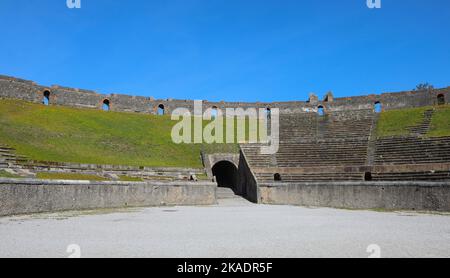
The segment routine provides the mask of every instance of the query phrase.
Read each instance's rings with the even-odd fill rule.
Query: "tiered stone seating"
[[[421,135],[425,135],[428,131],[430,127],[431,121],[435,111],[434,109],[429,109],[424,112],[423,119],[422,123],[416,126],[413,126],[409,128],[409,131],[414,134]]]
[[[241,148],[250,166],[253,170],[259,182],[275,182],[274,174],[278,172],[289,173],[281,175],[281,181],[287,182],[344,181],[361,180],[384,181],[425,181],[450,180],[450,170],[439,166],[436,170],[436,165],[450,164],[450,137],[430,138],[424,137],[428,131],[435,110],[431,109],[424,112],[424,121],[419,125],[410,127],[411,135],[404,137],[378,138],[372,137],[374,124],[377,118],[372,111],[362,110],[331,113],[325,116],[318,116],[314,114],[296,114],[280,116],[280,145],[279,152],[273,155],[260,155],[260,144],[243,144]],[[363,170],[344,171],[346,167]],[[367,171],[371,175],[369,180],[366,175]],[[414,165],[426,165],[418,168]],[[297,171],[304,168],[308,171]]]
[[[250,162],[253,167],[269,167],[273,166],[282,167],[304,167],[327,166],[352,165],[364,165],[367,157],[367,140],[344,140],[340,141],[315,141],[295,142],[281,142],[278,153],[274,155],[260,155],[260,146],[255,144],[251,145],[246,145],[244,148],[246,157]]]
[[[375,181],[400,181],[398,180],[405,181],[433,181],[450,180],[450,171],[422,171],[418,172],[411,172],[389,173],[372,173],[372,180]]]
[[[282,140],[297,142],[307,140],[318,140],[322,139],[326,140],[330,140],[356,138],[367,140],[370,135],[371,127],[373,123],[374,113],[370,110],[357,110],[349,112],[335,112],[321,116],[314,113],[290,114],[284,115],[280,115],[280,131]]]
[[[364,173],[353,173],[333,172],[328,173],[313,173],[291,174],[285,174],[281,175],[281,181],[286,182],[296,182],[300,181],[305,182],[309,182],[332,181],[361,181],[364,177]],[[274,182],[274,175],[265,173],[257,173],[256,177],[259,182]]]
[[[19,161],[25,161],[25,157],[19,156],[15,154],[15,150],[11,148],[4,145],[0,145],[0,167],[1,169],[10,168],[17,168],[16,162]]]
[[[20,176],[27,177],[34,177],[34,174],[22,168],[21,163],[23,163],[27,161],[25,157],[17,155],[16,154],[14,149],[4,145],[0,145],[0,170],[7,170],[16,174]]]
[[[378,139],[376,143],[375,160],[375,165],[380,165],[413,164],[438,163],[450,162],[450,137],[429,138],[415,137],[394,137],[392,138],[388,138]]]
[[[371,110],[358,110],[349,112],[336,112],[323,116],[319,116],[313,113],[280,115],[280,149],[275,155],[261,155],[259,144],[245,144],[240,146],[251,168],[264,168],[268,167],[281,168],[337,166],[357,166],[366,165],[368,144],[375,115]],[[365,173],[338,173],[334,172],[322,173],[295,174],[283,175],[282,181],[321,181],[344,180],[362,180]],[[274,174],[257,174],[257,179],[261,181],[274,181]]]
[[[28,160],[26,163],[22,163],[21,167],[35,173],[41,172],[62,173],[75,173],[99,175],[114,179],[120,176],[124,176],[140,178],[144,180],[172,181],[183,180],[189,180],[192,175],[203,175],[204,171],[201,169],[177,168],[165,168],[145,167],[114,165],[83,164],[73,163],[59,163],[32,161]]]
[[[23,156],[16,155],[14,149],[4,145],[0,145],[0,169],[9,169],[15,171],[18,175],[29,176],[33,176],[39,172],[66,173],[75,173],[101,175],[113,178],[123,175],[125,176],[142,178],[144,180],[172,181],[181,180],[187,180],[191,178],[191,175],[203,175],[204,171],[200,169],[176,168],[161,168],[139,167],[126,166],[104,165],[88,164],[66,163],[45,162],[33,161]]]

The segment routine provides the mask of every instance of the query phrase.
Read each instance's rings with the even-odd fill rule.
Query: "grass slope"
[[[84,174],[72,173],[56,173],[40,172],[42,173],[37,173],[36,177],[39,179],[54,180],[79,180],[98,181],[108,181],[108,179],[95,175]]]
[[[231,151],[236,152],[238,149],[236,144],[224,145],[176,144],[172,142],[171,135],[172,128],[177,122],[171,120],[169,116],[157,116],[132,113],[109,112],[87,109],[80,109],[58,106],[45,106],[17,100],[0,100],[0,143],[4,143],[16,149],[17,153],[35,160],[45,161],[142,166],[169,167],[186,167],[201,168],[200,150],[203,148],[212,152]]]
[[[407,109],[392,110],[381,112],[377,127],[377,137],[383,137],[396,136],[409,135],[408,127],[416,126],[422,123],[425,111],[434,107],[424,107]],[[450,105],[435,106],[435,112],[432,119],[429,132],[425,135],[428,137],[437,137],[450,136]]]
[[[377,127],[377,136],[380,137],[396,136],[407,135],[409,134],[408,127],[419,125],[423,120],[423,116],[425,111],[431,107],[421,107],[419,108],[405,109],[384,111],[380,115]]]
[[[10,173],[5,171],[6,170],[0,170],[0,178],[23,178],[23,177],[16,175]]]
[[[431,122],[430,130],[427,135],[430,137],[435,137],[450,136],[450,105],[445,105],[447,106],[443,106],[437,107],[437,108]]]

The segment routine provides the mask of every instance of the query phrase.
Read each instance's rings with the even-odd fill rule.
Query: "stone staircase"
[[[424,112],[424,115],[422,123],[419,125],[408,128],[408,129],[412,134],[419,135],[426,135],[430,128],[431,121],[435,111],[434,109],[429,109]]]
[[[271,155],[262,155],[260,152],[260,145],[256,144],[248,144],[241,146],[249,162],[250,166],[255,167],[306,167],[329,166],[352,165],[364,165],[367,159],[367,140],[343,140],[341,141],[308,141],[303,143],[297,142],[288,142],[284,141],[280,142],[280,147],[278,153]]]
[[[12,148],[3,144],[0,144],[0,170],[4,170],[13,174],[25,177],[33,177],[36,175],[24,168],[21,163],[28,161],[26,157],[18,155],[16,155],[15,151],[16,150]]]
[[[390,173],[372,173],[372,181],[400,181],[398,180],[405,181],[443,181],[450,180],[450,171],[420,171],[416,172],[412,172]]]
[[[4,170],[25,177],[35,177],[37,173],[41,172],[60,173],[74,173],[100,175],[113,180],[118,180],[119,176],[123,176],[140,178],[145,181],[169,181],[190,180],[194,176],[199,176],[205,174],[203,169],[175,168],[136,167],[132,166],[108,165],[69,163],[61,163],[51,162],[33,161],[23,156],[17,155],[14,149],[3,144],[0,147],[0,170]]]
[[[366,180],[381,181],[450,180],[450,169],[437,168],[432,164],[441,165],[450,162],[450,137],[430,138],[423,137],[429,130],[434,113],[434,109],[429,109],[424,112],[422,124],[410,128],[411,136],[384,138],[377,138],[375,132],[378,119],[378,115],[370,111],[356,111],[331,113],[325,116],[320,116],[308,114],[286,115],[280,115],[280,145],[279,152],[273,155],[261,155],[260,150],[261,144],[241,144],[241,149],[258,182],[268,183],[276,181],[275,174],[281,173],[281,182],[359,181]],[[394,170],[370,173],[372,168],[383,169],[383,166],[394,166]],[[417,169],[414,165],[426,165],[426,171]]]
[[[374,123],[376,121],[375,114],[372,110],[358,110],[347,112],[334,112],[321,117],[313,113],[286,115],[280,115],[280,142],[279,151],[273,155],[262,155],[260,152],[261,144],[241,144],[241,149],[245,155],[247,162],[251,168],[276,168],[280,169],[289,168],[307,168],[312,169],[320,167],[349,166],[360,166],[366,164],[368,152],[368,145]],[[316,173],[312,172],[297,174],[282,174],[282,181],[290,182],[307,181],[332,181],[363,180],[364,173],[331,172],[324,173],[322,170]],[[261,173],[256,172],[256,177],[259,182],[274,182],[274,173]]]
[[[224,187],[218,187],[217,190],[217,204],[218,206],[227,207],[246,207],[256,205],[241,196],[235,194],[232,189]]]
[[[217,199],[231,199],[236,198],[238,197],[231,188],[222,187],[218,187],[217,190]]]
[[[411,136],[409,137],[395,137],[378,139],[376,143],[375,160],[375,165],[391,165],[414,164],[439,163],[446,163],[450,162],[450,137],[426,138]]]

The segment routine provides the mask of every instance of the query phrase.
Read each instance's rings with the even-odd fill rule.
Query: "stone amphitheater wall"
[[[193,111],[194,100],[156,99],[152,97],[146,97],[117,94],[100,94],[93,91],[66,87],[55,85],[49,87],[40,85],[35,82],[7,76],[0,76],[0,98],[20,99],[42,104],[44,91],[50,92],[49,104],[98,109],[102,109],[103,100],[109,100],[111,111],[132,112],[157,114],[159,105],[164,105],[164,113],[169,113],[177,108],[182,107]],[[334,98],[329,92],[324,100],[319,100],[315,94],[311,94],[309,100],[303,101],[279,102],[217,102],[203,101],[204,109],[215,107],[220,109],[231,108],[279,108],[281,113],[287,114],[292,113],[301,113],[316,112],[319,106],[323,106],[327,112],[369,109],[373,109],[376,102],[380,102],[385,110],[433,105],[437,104],[439,95],[443,95],[446,103],[449,103],[450,95],[450,87],[427,91],[409,91],[394,93],[386,93],[379,95],[373,95],[339,98]]]
[[[353,209],[407,210],[430,211],[450,211],[450,182],[425,182],[320,182],[310,183],[306,182],[300,183],[264,183],[259,185],[260,194],[259,203],[277,205],[293,205],[319,207],[327,207]]]
[[[57,181],[26,179],[0,179],[0,216],[14,215],[71,210],[83,210],[117,208],[159,206],[190,205],[212,205],[216,203],[216,193],[217,185],[211,182],[185,182],[181,181],[173,182],[100,182],[78,181]]]

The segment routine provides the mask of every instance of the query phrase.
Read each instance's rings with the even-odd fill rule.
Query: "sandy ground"
[[[371,254],[366,251],[370,245],[375,256],[388,257],[450,257],[450,215],[401,212],[389,212],[359,211],[296,207],[292,206],[271,206],[251,204],[242,199],[225,199],[218,206],[196,207],[174,207],[76,212],[69,212],[0,218],[0,257],[67,257],[71,255],[86,257],[236,257],[352,257],[368,258]]]

